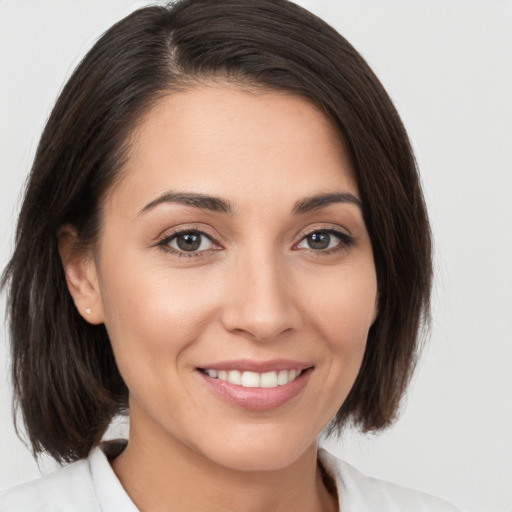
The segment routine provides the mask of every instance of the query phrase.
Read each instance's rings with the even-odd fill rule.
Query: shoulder
[[[319,460],[326,471],[336,484],[341,509],[345,512],[359,512],[363,510],[367,512],[458,512],[456,508],[443,500],[422,492],[411,489],[395,484],[366,476],[349,464],[335,457],[323,449],[319,449]]]
[[[41,478],[14,487],[0,494],[0,512],[54,512],[58,511],[75,512],[101,512],[96,498],[88,460],[80,460]]]

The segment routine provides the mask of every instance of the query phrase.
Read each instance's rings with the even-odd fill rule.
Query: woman
[[[414,366],[419,327],[428,314],[431,268],[429,227],[414,160],[405,131],[382,86],[355,50],[329,26],[290,2],[264,0],[184,1],[168,7],[150,7],[136,11],[107,31],[81,63],[60,95],[40,141],[19,219],[15,251],[2,281],[8,285],[15,393],[35,454],[45,453],[70,465],[46,478],[8,491],[0,499],[0,510],[293,510],[321,511],[402,510],[454,510],[440,499],[368,478],[316,447],[319,434],[326,426],[334,433],[350,422],[369,432],[391,424]],[[99,444],[113,416],[130,410],[129,442]]]

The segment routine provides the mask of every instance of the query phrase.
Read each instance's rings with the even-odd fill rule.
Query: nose
[[[283,334],[298,329],[301,320],[294,292],[293,280],[282,264],[272,254],[264,255],[260,254],[247,258],[241,258],[228,280],[230,285],[226,291],[229,295],[222,313],[222,321],[224,328],[231,332],[247,336],[251,339],[262,342],[274,340]]]

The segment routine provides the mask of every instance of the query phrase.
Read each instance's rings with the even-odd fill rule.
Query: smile
[[[290,402],[301,394],[314,370],[314,365],[290,360],[277,360],[262,362],[247,360],[238,360],[195,368],[209,389],[219,398],[232,406],[250,411],[269,411],[280,407]]]
[[[249,388],[274,388],[278,386],[282,386],[290,383],[300,376],[303,371],[294,369],[290,370],[285,369],[281,370],[262,373],[251,371],[233,370],[225,371],[227,370],[204,369],[202,371],[212,378],[227,382],[231,384]]]

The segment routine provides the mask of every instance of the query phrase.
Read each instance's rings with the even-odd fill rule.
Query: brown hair
[[[178,89],[193,87],[198,81],[216,77],[299,95],[318,105],[336,124],[349,152],[363,204],[363,214],[373,246],[379,290],[379,314],[369,333],[363,363],[355,384],[332,424],[335,431],[350,420],[366,431],[384,428],[393,421],[416,360],[420,324],[428,316],[431,279],[431,243],[429,226],[415,162],[407,136],[395,108],[377,78],[354,48],[328,24],[287,0],[182,0],[169,5],[138,9],[108,30],[87,54],[61,92],[42,135],[30,175],[17,226],[14,253],[4,273],[1,286],[8,286],[8,312],[10,324],[14,393],[35,455],[45,451],[61,462],[82,458],[98,443],[113,416],[126,410],[128,391],[118,371],[104,325],[90,326],[77,312],[67,288],[58,250],[57,232],[64,224],[74,225],[84,249],[93,247],[100,228],[99,203],[126,161],[130,133],[159,98]]]

